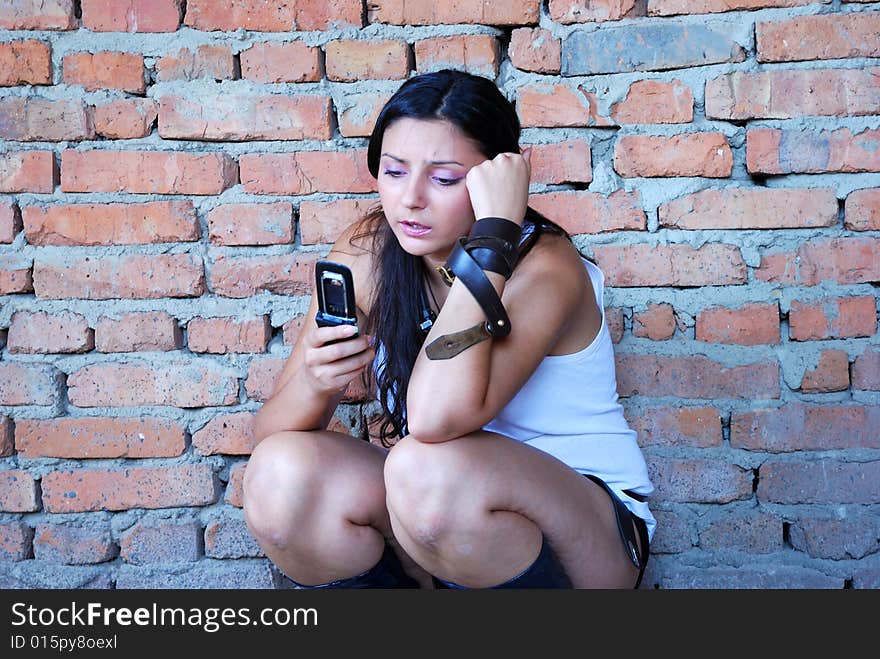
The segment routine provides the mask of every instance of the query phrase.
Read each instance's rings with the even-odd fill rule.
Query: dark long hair
[[[367,331],[382,350],[375,378],[382,414],[379,431],[382,444],[389,447],[389,439],[406,435],[406,394],[412,369],[426,336],[421,329],[425,280],[422,259],[403,250],[379,207],[363,217],[361,228],[353,238],[372,237],[373,251],[378,257],[375,294],[367,317]],[[480,152],[489,160],[504,152],[519,152],[520,122],[512,105],[491,80],[464,72],[446,69],[413,77],[404,82],[381,110],[370,137],[367,155],[369,172],[378,179],[380,157],[385,130],[395,121],[402,118],[449,121],[475,142]],[[569,236],[563,229],[529,207],[524,222],[534,224],[535,235],[546,232]]]

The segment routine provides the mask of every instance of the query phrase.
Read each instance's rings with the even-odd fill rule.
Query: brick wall
[[[526,0],[444,3],[427,0],[211,1],[13,0],[0,7],[0,588],[276,587],[284,584],[245,529],[241,508],[241,480],[253,444],[249,426],[301,328],[314,262],[377,195],[365,165],[365,138],[382,103],[408,75],[452,65],[495,79],[516,106],[534,153],[533,205],[568,228],[606,272],[608,319],[616,343],[620,395],[650,463],[659,527],[644,587],[880,588],[880,355],[876,292],[880,267],[880,3],[833,0]],[[373,409],[362,391],[350,391],[333,424],[360,436]]]

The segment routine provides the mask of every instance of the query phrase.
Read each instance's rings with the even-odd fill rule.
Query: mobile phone
[[[326,260],[318,260],[315,267],[318,302],[318,311],[316,315],[316,322],[319,327],[345,325],[351,325],[357,327],[357,321],[353,277],[350,269],[345,265]],[[357,334],[347,338],[357,338]]]

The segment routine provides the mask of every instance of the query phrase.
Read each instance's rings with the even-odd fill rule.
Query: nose
[[[420,176],[412,175],[407,179],[405,189],[401,198],[401,202],[406,208],[413,209],[423,208],[425,204],[425,193],[424,182]]]

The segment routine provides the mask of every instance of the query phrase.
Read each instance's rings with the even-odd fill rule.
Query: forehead
[[[445,161],[452,160],[467,164],[485,160],[474,141],[452,123],[445,120],[430,120],[407,118],[402,118],[393,122],[384,132],[381,151],[407,161]]]

